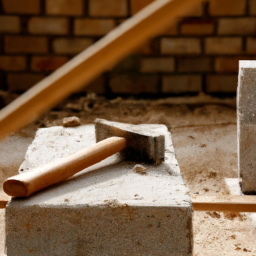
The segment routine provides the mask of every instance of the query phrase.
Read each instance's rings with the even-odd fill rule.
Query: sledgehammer
[[[90,147],[81,150],[68,156],[34,169],[25,173],[8,178],[4,183],[3,186],[5,193],[11,196],[22,197],[27,197],[35,192],[64,180],[72,176],[78,172],[90,166],[95,164],[116,153],[120,152],[125,155],[125,160],[149,162],[148,163],[158,164],[164,161],[165,145],[165,136],[155,131],[141,130],[141,126],[112,122],[101,119],[96,119],[95,122],[96,144]]]

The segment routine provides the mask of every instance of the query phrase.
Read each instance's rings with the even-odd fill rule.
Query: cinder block
[[[134,172],[133,168],[136,163],[124,161],[120,163],[116,155],[96,165],[85,170],[66,181],[46,189],[28,198],[13,198],[6,208],[6,240],[8,256],[45,255],[57,256],[88,255],[114,256],[119,255],[135,255],[148,256],[152,255],[171,256],[192,256],[191,200],[181,175],[172,144],[171,137],[164,125],[139,125],[140,129],[147,132],[152,129],[166,136],[166,145],[165,162],[157,166],[142,163],[146,168],[146,175]],[[42,129],[38,131],[35,139],[27,151],[25,162],[21,166],[20,171],[25,171],[89,146],[95,143],[94,125],[87,125],[74,128],[55,127]]]
[[[5,36],[4,40],[5,44],[5,51],[8,53],[46,53],[48,50],[48,41],[46,37],[42,37],[22,36]]]
[[[83,38],[58,38],[53,41],[53,50],[55,53],[66,54],[76,54],[84,50],[93,44],[93,39]]]
[[[84,5],[83,0],[46,0],[46,13],[52,15],[67,15],[72,16],[83,15],[84,11]]]
[[[230,16],[245,15],[246,13],[246,0],[224,0],[226,1],[220,0],[208,0],[209,4],[209,14],[212,16]]]
[[[48,18],[37,17],[33,17],[28,20],[28,29],[29,33],[34,34],[47,34],[60,35],[64,35],[69,33],[69,22],[67,18],[52,18],[46,17]]]
[[[201,43],[200,39],[196,38],[186,38],[184,41],[184,38],[162,38],[160,44],[161,42],[161,53],[164,54],[176,54],[174,55],[181,54],[200,54],[201,52]]]
[[[21,71],[26,69],[27,65],[27,58],[24,56],[10,56],[4,55],[6,56],[0,56],[0,70],[9,71]]]
[[[241,179],[241,186],[242,192],[248,194],[256,192],[256,161],[255,161],[256,143],[256,86],[255,82],[256,76],[256,61],[239,61],[239,75],[237,107],[238,125],[238,168],[239,176]]]
[[[111,90],[114,93],[127,94],[135,95],[133,94],[145,93],[149,93],[154,94],[152,93],[157,93],[158,77],[157,75],[133,75],[120,74],[116,75],[112,75],[109,82]]]
[[[242,53],[242,38],[238,37],[210,37],[205,39],[205,52],[208,54],[238,54]]]
[[[18,16],[0,16],[0,32],[7,33],[16,33],[20,32],[20,20]]]
[[[24,0],[20,1],[14,0],[2,0],[2,2],[3,8],[6,13],[10,13],[25,14],[36,14],[40,13],[40,0]]]
[[[202,89],[202,77],[199,75],[174,75],[170,76],[163,76],[162,81],[162,92],[165,93],[170,93],[174,94],[185,93],[194,92],[192,93],[200,92]]]
[[[175,59],[173,58],[166,58],[160,57],[162,58],[143,58],[141,61],[141,67],[140,71],[143,73],[147,73],[168,72],[174,72],[175,64]]]
[[[99,36],[103,36],[112,30],[115,26],[115,21],[111,19],[77,19],[75,20],[74,31],[75,35],[80,35]]]
[[[206,80],[206,91],[209,93],[236,93],[237,85],[237,75],[207,75]]]
[[[90,16],[101,17],[123,17],[128,16],[128,7],[127,3],[129,3],[125,0],[103,0],[105,1],[99,0],[89,0],[89,14]]]
[[[178,57],[178,72],[208,72],[212,71],[212,62],[211,58],[207,57]]]
[[[38,82],[44,78],[44,75],[31,73],[10,73],[7,75],[7,79],[8,89],[10,92],[23,92],[29,89]]]
[[[182,21],[180,25],[181,33],[181,34],[188,35],[210,35],[214,33],[214,31],[215,23],[213,19],[204,19],[200,20],[196,19],[186,19]]]
[[[255,34],[256,28],[256,18],[221,18],[223,19],[219,19],[218,26],[218,31],[217,31],[219,35],[251,35]]]
[[[67,57],[59,56],[33,56],[31,62],[31,70],[36,71],[53,71],[57,69],[67,62],[68,60],[68,58]]]

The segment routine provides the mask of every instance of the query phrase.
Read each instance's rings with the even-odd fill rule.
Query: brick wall
[[[256,58],[256,0],[209,0],[197,6],[187,17],[181,17],[175,26],[169,28],[165,31],[159,32],[159,36],[151,40],[115,67],[111,67],[83,91],[90,91],[110,96],[119,95],[148,95],[161,97],[176,94],[188,94],[202,92],[213,94],[218,93],[227,94],[236,92],[238,65],[238,61],[246,59],[252,60]],[[12,92],[23,92],[65,63],[79,52],[88,47],[132,15],[154,0],[0,0],[0,89]]]

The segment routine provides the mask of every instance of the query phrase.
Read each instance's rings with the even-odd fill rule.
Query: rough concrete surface
[[[115,121],[133,123],[163,123],[167,125],[172,133],[172,137],[178,162],[192,196],[227,197],[234,189],[226,185],[226,181],[237,180],[237,137],[236,114],[236,99],[216,99],[201,95],[200,97],[165,99],[155,101],[135,100],[124,100],[120,98],[111,101],[87,98],[82,101],[78,100],[62,104],[61,108],[50,112],[39,120],[39,125],[48,127],[62,124],[62,118],[76,115],[80,117],[83,124],[92,123],[96,117]],[[255,217],[248,213],[193,212],[194,256],[256,256],[256,224]],[[3,255],[5,236],[4,223],[0,223],[0,255]],[[27,144],[23,145],[24,140],[16,140],[21,155],[26,153]],[[77,107],[84,103],[86,111],[78,112]],[[6,155],[4,153],[9,144],[5,144],[0,163]],[[0,212],[1,220],[4,220],[4,209]],[[10,169],[13,175],[17,173],[17,169]],[[12,165],[12,161],[7,164]]]
[[[147,168],[146,176],[133,172],[133,168],[136,163],[127,161],[119,162],[118,156],[114,156],[103,161],[95,166],[91,167],[76,175],[73,178],[44,190],[26,199],[20,198],[12,199],[6,210],[7,249],[8,256],[31,255],[82,255],[171,255],[175,256],[192,255],[192,235],[191,202],[188,190],[182,178],[174,152],[170,135],[164,125],[143,125],[142,129],[151,129],[157,132],[161,132],[166,138],[166,145],[165,162],[157,166],[141,164]],[[87,147],[95,143],[94,125],[86,125],[74,128],[55,127],[40,129],[37,134],[35,139],[29,148],[22,166],[23,171],[28,171],[32,168],[74,152],[82,147]]]
[[[247,194],[256,193],[256,160],[255,156],[256,148],[256,61],[240,61],[239,66],[239,75],[238,96],[237,100],[238,104],[238,165],[239,175],[241,178],[241,184],[242,192]]]

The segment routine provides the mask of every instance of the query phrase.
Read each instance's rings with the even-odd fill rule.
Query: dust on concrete
[[[142,123],[166,124],[172,133],[173,141],[178,161],[191,195],[216,196],[225,196],[229,194],[229,190],[226,185],[224,178],[237,178],[237,158],[236,117],[235,99],[222,100],[210,98],[201,94],[198,98],[181,98],[150,101],[151,100],[124,100],[120,98],[110,101],[100,98],[91,96],[86,98],[64,102],[54,110],[41,117],[35,124],[39,127],[47,127],[61,125],[64,117],[76,116],[81,119],[82,124],[93,123],[95,118],[102,118],[114,121],[137,124]],[[193,220],[194,240],[194,256],[245,255],[256,256],[256,225],[251,220],[249,214],[239,213],[199,212],[194,212]],[[16,173],[30,141],[20,140],[20,158],[6,173]],[[28,138],[32,140],[33,136]]]

